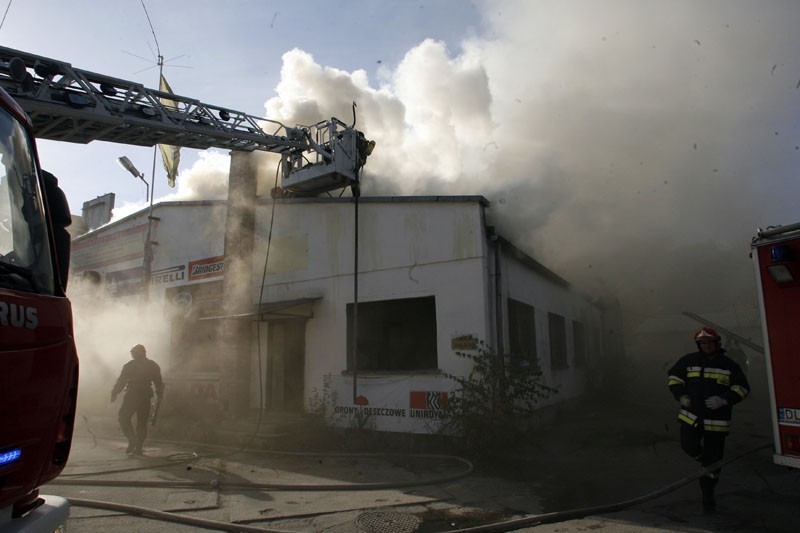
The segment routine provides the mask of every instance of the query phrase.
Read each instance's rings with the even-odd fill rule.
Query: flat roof
[[[491,204],[483,195],[451,195],[447,196],[437,195],[425,195],[423,196],[377,196],[359,197],[359,203],[467,203],[474,202],[487,207]],[[274,203],[353,203],[353,196],[339,197],[310,197],[278,198],[274,199],[262,196],[257,198],[257,204]],[[221,200],[201,200],[171,201],[155,203],[153,207],[162,206],[212,205],[228,202]],[[145,208],[129,216],[139,213],[147,208]]]
[[[475,202],[487,207],[491,204],[483,195],[450,195],[446,196],[438,195],[425,195],[423,196],[363,196],[359,197],[359,203],[430,203],[434,202],[441,203],[462,203]],[[354,197],[348,196],[346,197],[304,197],[275,199],[279,202],[294,203],[351,203]],[[273,199],[261,197],[258,202],[271,201]]]
[[[464,203],[473,202],[488,207],[491,203],[482,195],[458,195],[446,196],[426,195],[424,196],[388,196],[360,197],[358,203]],[[264,197],[257,198],[257,204],[278,203],[353,203],[353,196],[345,197],[308,197],[275,199]],[[217,199],[215,200],[195,200],[158,202],[153,204],[153,210],[164,207],[200,206],[205,205],[219,205],[227,203],[227,200]],[[145,207],[118,220],[92,230],[83,235],[74,238],[73,241],[79,241],[96,232],[110,228],[146,213],[150,207]]]

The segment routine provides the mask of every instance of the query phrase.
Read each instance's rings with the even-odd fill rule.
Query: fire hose
[[[555,512],[547,513],[501,522],[451,531],[450,533],[480,533],[513,531],[523,527],[533,527],[544,524],[560,522],[619,511],[650,500],[655,499],[686,485],[724,466],[764,449],[773,447],[770,442],[756,447],[725,460],[720,461],[700,470],[693,474],[645,495],[615,503]]]
[[[717,469],[757,452],[772,447],[771,442],[756,447],[725,460],[717,462],[690,475],[642,496],[610,504],[547,513],[452,531],[451,533],[476,533],[513,531],[521,528],[565,521],[620,511],[670,493]],[[280,530],[268,529],[192,517],[140,507],[101,501],[69,498],[70,503],[78,507],[100,508],[153,519],[203,527],[225,531],[249,531],[284,533]],[[244,483],[226,484],[214,480],[210,484],[212,488],[230,488],[260,490],[294,490],[303,491],[336,490],[382,490],[442,483],[463,477],[472,472],[472,464],[463,458],[458,458],[469,465],[467,471],[445,478],[423,482],[382,483],[343,485],[285,485],[254,483]],[[181,488],[205,486],[209,483],[153,482],[143,482],[100,480],[56,480],[50,483],[56,485],[133,486]]]

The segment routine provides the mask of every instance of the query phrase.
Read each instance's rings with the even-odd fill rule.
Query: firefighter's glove
[[[680,404],[685,408],[689,408],[691,404],[691,403],[690,399],[688,395],[681,395],[679,399]]]
[[[717,396],[711,396],[705,400],[705,404],[707,408],[714,410],[718,409],[729,404],[724,398]]]

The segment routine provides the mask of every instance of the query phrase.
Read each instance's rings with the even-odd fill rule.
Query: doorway
[[[266,408],[271,411],[278,412],[298,412],[303,411],[304,387],[305,351],[305,333],[306,319],[271,320],[268,325],[266,383]]]

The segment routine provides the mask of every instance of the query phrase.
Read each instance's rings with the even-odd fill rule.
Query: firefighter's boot
[[[718,481],[716,477],[708,476],[704,476],[699,480],[702,493],[702,500],[703,506],[706,511],[714,511],[716,504],[714,489]]]

